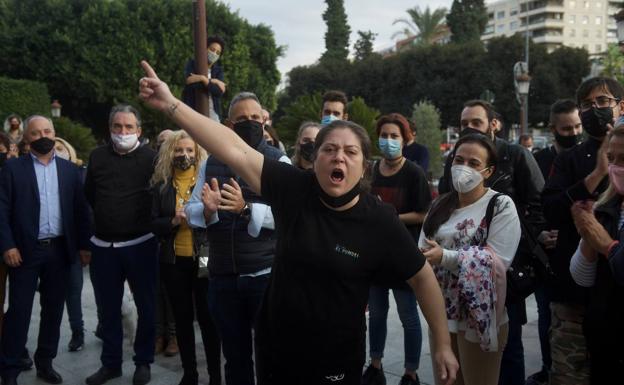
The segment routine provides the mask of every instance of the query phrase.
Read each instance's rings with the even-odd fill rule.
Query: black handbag
[[[507,282],[507,292],[506,303],[517,303],[523,301],[535,291],[552,273],[548,259],[546,254],[533,233],[527,225],[522,217],[519,217],[521,228],[521,239],[513,261],[506,274]],[[493,215],[495,205],[497,198],[503,193],[498,193],[493,196],[489,202],[487,207],[485,220],[487,225],[487,234],[489,234],[489,228]]]

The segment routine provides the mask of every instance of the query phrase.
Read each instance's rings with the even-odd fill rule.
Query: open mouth
[[[332,182],[337,183],[342,182],[344,179],[344,171],[340,169],[334,169],[331,174],[330,177]]]

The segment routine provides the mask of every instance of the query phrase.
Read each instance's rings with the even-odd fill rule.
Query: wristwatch
[[[245,204],[239,215],[244,218],[248,220],[250,219],[251,213],[251,208],[249,203],[245,202]]]

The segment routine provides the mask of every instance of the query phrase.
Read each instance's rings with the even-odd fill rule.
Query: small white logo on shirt
[[[355,259],[357,259],[360,257],[359,253],[352,251],[348,249],[344,246],[337,244],[335,248],[335,250],[337,253],[349,256]]]
[[[325,376],[325,378],[333,382],[340,381],[344,379],[344,373],[342,374],[331,376]]]

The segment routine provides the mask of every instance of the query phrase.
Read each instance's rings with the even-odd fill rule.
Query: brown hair
[[[434,201],[426,217],[422,227],[424,235],[429,238],[433,237],[441,225],[446,222],[457,208],[459,203],[459,197],[458,192],[454,190],[452,183],[450,183],[450,191],[442,195]],[[471,134],[461,137],[457,142],[451,155],[452,160],[460,146],[467,143],[475,143],[485,148],[488,154],[487,167],[495,167],[497,163],[497,154],[496,149],[490,139],[484,135],[480,134]]]
[[[326,92],[325,92],[322,97],[322,105],[326,102],[339,102],[343,104],[344,108],[344,111],[346,114],[347,110],[348,100],[346,95],[343,91],[335,90],[331,90]]]
[[[398,126],[400,130],[404,145],[409,142],[413,139],[413,134],[408,121],[404,116],[398,113],[391,113],[383,116],[379,118],[376,124],[376,133],[378,137],[381,131],[381,127],[385,124],[394,124]]]
[[[316,159],[319,149],[324,143],[328,134],[337,129],[348,129],[353,132],[360,142],[363,158],[363,169],[365,173],[364,179],[360,182],[362,189],[367,191],[370,187],[370,178],[369,161],[371,157],[372,146],[370,138],[366,130],[356,123],[349,121],[336,120],[321,128],[315,140],[314,151],[312,157],[312,163]]]

